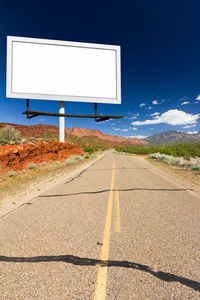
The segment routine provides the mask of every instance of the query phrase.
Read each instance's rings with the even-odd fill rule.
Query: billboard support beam
[[[97,103],[94,103],[94,113],[96,117],[97,115]],[[95,118],[95,122],[97,122],[97,118]]]
[[[30,111],[26,111],[21,114],[28,115],[32,114],[31,115],[31,117],[29,117],[29,118],[37,116],[42,116],[59,117],[63,117],[80,118],[90,118],[94,119],[97,118],[97,122],[102,121],[104,121],[108,119],[120,119],[125,117],[126,116],[121,116],[103,115],[86,115],[68,114],[50,113],[46,112]]]
[[[27,99],[27,112],[26,116],[27,114],[26,118],[29,119],[39,116],[39,114],[35,112],[36,113],[29,113],[29,99]]]
[[[59,116],[59,141],[63,143],[65,142],[65,120],[64,116]],[[64,101],[59,101],[59,114],[61,115],[65,114],[65,105]]]

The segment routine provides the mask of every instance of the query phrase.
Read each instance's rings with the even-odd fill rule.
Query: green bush
[[[8,176],[11,177],[16,177],[17,176],[17,172],[13,171],[12,171],[8,173]]]
[[[8,142],[8,141],[2,138],[1,137],[0,135],[0,144],[3,146],[9,143]]]
[[[29,169],[36,169],[37,168],[37,164],[35,163],[30,163],[28,166]]]
[[[11,126],[7,126],[4,128],[0,129],[0,143],[3,145],[10,143],[14,143],[14,144],[18,142],[20,138],[20,133]]]
[[[77,161],[82,161],[84,158],[80,155],[76,155],[78,156],[74,156],[74,159]]]
[[[79,155],[75,156],[70,156],[66,161],[66,163],[67,165],[74,164],[78,161],[81,161],[85,158],[83,156]]]
[[[24,138],[20,141],[24,144],[26,144],[27,143],[27,139]]]
[[[92,153],[94,152],[93,148],[89,147],[83,147],[83,151],[85,152]]]
[[[68,165],[75,164],[76,161],[75,161],[74,157],[69,157],[66,161],[67,166]]]
[[[50,141],[51,140],[57,140],[59,139],[58,135],[59,134],[54,132],[48,131],[50,132],[46,132],[40,135],[40,140]]]
[[[10,140],[9,145],[17,145],[21,143],[18,141],[11,141]]]

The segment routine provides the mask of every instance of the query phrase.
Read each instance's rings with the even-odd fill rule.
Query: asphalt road
[[[119,155],[107,152],[104,157],[72,180],[68,181],[22,206],[0,220],[0,273],[0,299],[123,299],[200,299],[200,198],[183,188],[154,172],[148,164],[144,164],[134,157]]]

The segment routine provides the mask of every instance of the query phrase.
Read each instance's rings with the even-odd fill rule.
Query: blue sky
[[[122,79],[122,105],[98,104],[98,113],[107,114],[126,115],[126,118],[119,120],[112,120],[100,123],[96,123],[90,119],[66,119],[66,128],[75,126],[100,130],[108,134],[124,136],[148,136],[162,131],[175,129],[190,132],[200,131],[200,47],[200,24],[199,19],[200,1],[171,0],[165,1],[150,0],[96,1],[69,1],[59,0],[55,1],[47,0],[38,1],[10,0],[0,0],[0,122],[6,122],[31,125],[36,124],[47,124],[58,125],[58,119],[54,117],[40,117],[28,120],[22,114],[26,107],[26,101],[22,99],[6,99],[6,84],[5,80],[6,74],[6,36],[9,35],[94,43],[121,45]],[[93,114],[93,104],[66,102],[66,113],[87,114]],[[58,112],[58,103],[54,101],[47,101],[31,100],[31,110]]]

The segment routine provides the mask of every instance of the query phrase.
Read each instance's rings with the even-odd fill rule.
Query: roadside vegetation
[[[149,158],[166,163],[166,164],[171,165],[177,166],[190,170],[196,170],[200,172],[200,159],[199,157],[187,159],[185,159],[182,157],[175,157],[171,155],[169,155],[158,153],[154,153],[149,155]]]
[[[198,157],[200,157],[200,144],[181,144],[179,145],[174,145],[154,146],[145,146],[139,147],[141,146],[121,147],[115,147],[115,151],[119,153],[139,154],[150,155],[148,154],[158,153],[176,157],[183,157],[184,159],[188,159]]]
[[[37,137],[31,136],[21,136],[20,134],[14,127],[10,126],[7,126],[1,129],[0,130],[0,145],[4,146],[8,145],[27,144],[34,145],[38,142],[42,142],[40,143],[51,141],[58,141],[58,133],[51,131],[51,130],[41,134]],[[66,133],[66,142],[71,143],[76,145],[82,150],[90,155],[90,154],[101,151],[104,151],[113,147],[111,145],[105,141],[100,140],[100,139],[89,137],[78,137],[74,135]]]
[[[39,191],[45,184],[56,181],[60,178],[64,178],[67,174],[85,162],[93,159],[97,156],[94,154],[86,154],[82,155],[75,155],[71,156],[66,160],[57,161],[51,160],[50,159],[49,163],[44,162],[36,164],[37,163],[31,163],[27,165],[27,167],[22,170],[18,171],[9,171],[5,169],[0,171],[0,199],[2,200],[8,197],[15,197],[21,193],[26,194],[35,190]],[[0,202],[0,208],[1,206],[1,200]]]
[[[4,128],[0,129],[0,144],[3,145],[10,144],[12,145],[21,143],[20,142],[20,133],[11,126],[7,126]]]
[[[11,195],[14,196],[33,185],[39,185],[44,181],[52,181],[65,175],[79,165],[87,161],[96,157],[96,153],[100,153],[105,150],[112,148],[104,142],[89,138],[80,138],[70,134],[66,134],[66,143],[64,144],[58,142],[58,135],[56,132],[50,131],[40,134],[36,137],[33,134],[28,136],[21,134],[12,126],[6,126],[0,130],[0,198]]]

